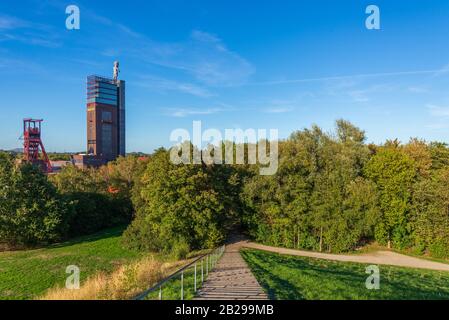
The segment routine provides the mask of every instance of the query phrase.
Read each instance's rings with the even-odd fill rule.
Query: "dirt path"
[[[210,272],[207,279],[194,300],[266,300],[268,298],[245,262],[239,253],[240,249],[245,242],[241,241],[237,241],[226,246],[226,250],[212,272]]]
[[[245,247],[267,251],[282,254],[307,257],[317,258],[337,261],[362,263],[367,264],[371,264],[388,265],[405,267],[425,269],[443,271],[449,271],[449,264],[446,264],[413,257],[389,251],[380,251],[357,255],[345,255],[321,253],[305,251],[275,247],[263,245],[251,242],[243,242],[243,246]]]

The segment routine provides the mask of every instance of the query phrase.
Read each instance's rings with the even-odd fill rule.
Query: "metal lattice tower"
[[[24,161],[31,163],[41,168],[45,173],[51,173],[52,169],[51,164],[45,150],[43,143],[41,139],[41,124],[44,120],[30,119],[24,119],[23,122],[24,151]]]

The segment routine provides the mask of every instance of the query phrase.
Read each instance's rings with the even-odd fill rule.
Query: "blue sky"
[[[449,0],[420,1],[316,1],[194,1],[125,1],[115,4],[110,1],[0,1],[0,149],[20,148],[21,120],[25,117],[44,118],[44,141],[48,151],[81,151],[85,149],[86,139],[85,117],[86,75],[93,74],[112,76],[112,61],[121,60],[121,79],[127,80],[127,151],[149,152],[160,146],[169,146],[170,132],[178,127],[192,131],[192,121],[201,120],[204,128],[279,129],[280,138],[286,138],[292,131],[316,124],[331,131],[337,118],[348,119],[366,131],[369,142],[379,143],[389,138],[398,138],[403,142],[412,137],[449,142]],[[81,29],[69,31],[65,27],[65,7],[71,4],[79,5],[81,12]],[[365,8],[372,3],[381,9],[381,30],[366,30],[365,25]]]

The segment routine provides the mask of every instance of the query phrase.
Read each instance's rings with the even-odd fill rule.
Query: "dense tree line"
[[[293,134],[285,141],[281,142],[279,168],[275,175],[266,177],[255,174],[245,184],[243,195],[247,208],[244,214],[244,220],[253,236],[258,240],[274,245],[319,250],[341,251],[355,246],[358,242],[372,237],[380,213],[377,203],[378,199],[374,183],[364,177],[363,170],[369,158],[370,150],[364,143],[364,134],[347,122],[338,121],[336,135],[326,134],[316,126]]]
[[[339,120],[333,133],[325,133],[317,126],[294,133],[279,145],[279,167],[277,173],[271,176],[261,176],[258,165],[175,165],[169,162],[169,151],[159,150],[146,169],[133,202],[138,214],[124,237],[129,245],[153,251],[166,251],[182,243],[190,248],[200,248],[214,246],[225,237],[228,230],[224,222],[239,221],[255,240],[277,246],[333,252],[349,251],[372,241],[400,250],[408,249],[420,254],[428,252],[437,257],[449,257],[449,192],[446,187],[449,177],[449,150],[446,145],[438,143],[427,143],[414,138],[403,146],[397,141],[388,141],[382,145],[366,144],[365,133],[347,121]]]
[[[411,139],[408,143],[402,144],[395,140],[379,145],[367,144],[364,132],[347,121],[338,120],[334,132],[328,133],[316,126],[295,132],[287,139],[279,142],[279,167],[275,175],[261,176],[258,165],[173,164],[170,160],[171,150],[159,149],[145,161],[135,155],[121,158],[99,169],[83,171],[69,165],[59,173],[48,178],[30,165],[15,166],[12,158],[4,154],[0,155],[0,243],[29,244],[55,241],[68,237],[89,233],[118,224],[130,223],[124,235],[124,244],[135,249],[162,252],[173,251],[181,256],[191,249],[211,248],[222,242],[235,225],[240,225],[256,240],[270,245],[333,252],[350,251],[373,241],[395,249],[410,250],[418,254],[429,253],[434,257],[449,258],[449,149],[446,144]]]
[[[81,235],[90,234],[108,227],[129,223],[132,217],[133,210],[130,195],[135,179],[146,164],[135,157],[121,158],[97,170],[82,170],[72,166],[67,166],[57,175],[46,176],[39,169],[27,164],[15,165],[14,158],[6,153],[1,153],[0,159],[0,244],[6,244],[10,247],[19,247],[49,243]]]
[[[336,133],[329,134],[316,127],[293,133],[290,138],[280,143],[280,166],[277,175],[266,177],[255,174],[245,182],[242,195],[246,204],[243,219],[253,237],[259,241],[278,246],[334,252],[349,251],[369,241],[375,240],[381,244],[398,249],[409,249],[417,253],[429,252],[435,257],[449,257],[449,192],[448,188],[449,168],[449,150],[446,145],[438,143],[428,143],[415,139],[402,146],[398,141],[389,141],[380,146],[365,144],[365,133],[348,122],[340,120],[336,125]]]

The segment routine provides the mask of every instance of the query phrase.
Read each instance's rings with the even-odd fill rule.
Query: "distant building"
[[[98,167],[99,167],[105,164],[106,162],[104,159],[98,156],[92,155],[83,154],[80,154],[76,155],[72,155],[72,164],[79,168]]]
[[[52,167],[52,171],[53,173],[57,173],[59,172],[65,167],[73,163],[74,162],[61,160],[54,161],[50,160],[51,165]]]
[[[125,81],[118,80],[119,66],[118,62],[114,62],[114,75],[112,79],[94,75],[88,76],[87,81],[87,155],[79,155],[73,156],[73,161],[75,165],[83,167],[90,166],[97,166],[114,160],[119,156],[126,156],[125,99]]]

